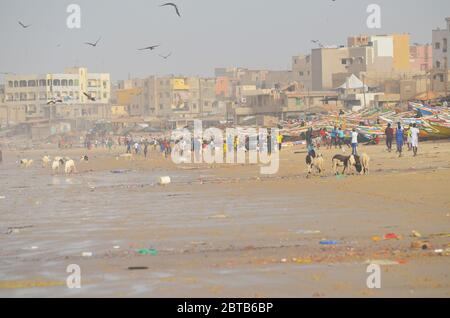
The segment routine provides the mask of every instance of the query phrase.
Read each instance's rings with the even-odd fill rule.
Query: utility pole
[[[366,75],[362,74],[363,89],[364,103],[364,108],[366,108],[367,107],[366,102],[366,89],[365,80],[365,76]]]

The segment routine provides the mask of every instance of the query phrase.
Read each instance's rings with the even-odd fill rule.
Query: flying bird
[[[101,39],[101,36],[95,43],[87,42],[84,43],[87,45],[91,45],[89,46],[95,47],[97,46]]]
[[[174,7],[175,10],[177,15],[180,17],[181,17],[181,15],[178,8],[176,4],[172,3],[167,3],[163,4],[159,7],[170,6]]]
[[[172,53],[167,54],[169,55],[159,55],[160,57],[167,60],[172,54]]]
[[[25,29],[30,27],[32,25],[26,25],[24,24],[20,21],[18,21],[19,25],[23,28]]]
[[[154,45],[152,46],[147,47],[139,49],[138,49],[139,51],[148,50],[153,50],[159,47],[161,45]]]
[[[96,101],[95,97],[93,97],[89,94],[84,92],[82,93],[91,101]]]
[[[47,105],[55,105],[57,103],[62,103],[64,102],[60,99],[54,99],[49,101],[48,100]]]

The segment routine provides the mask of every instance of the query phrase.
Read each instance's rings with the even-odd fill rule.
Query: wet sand
[[[176,165],[153,152],[148,160],[141,158],[131,161],[116,158],[124,149],[105,150],[99,148],[89,152],[90,163],[77,163],[78,174],[68,177],[61,175],[53,176],[50,168],[41,168],[39,160],[45,153],[78,158],[87,151],[79,149],[60,151],[53,149],[3,152],[4,161],[0,167],[0,296],[7,297],[335,297],[450,297],[449,258],[433,250],[449,248],[450,237],[432,235],[450,232],[450,197],[448,193],[450,176],[450,142],[428,142],[421,144],[419,156],[414,159],[409,151],[401,158],[385,151],[384,146],[362,146],[360,150],[372,158],[370,176],[334,177],[331,171],[331,157],[341,151],[321,149],[326,161],[325,175],[305,179],[304,148],[300,146],[284,148],[281,154],[280,172],[272,176],[259,175],[259,165]],[[396,265],[382,266],[382,289],[367,289],[367,260],[392,260]],[[66,269],[69,264],[78,264],[82,271],[82,289],[66,288]],[[425,250],[411,249],[411,243],[418,240],[430,241],[432,247]],[[16,162],[18,158],[34,159],[34,165],[28,169],[19,168]],[[171,176],[173,183],[164,187],[156,185],[157,177]],[[399,235],[401,239],[374,241],[373,236],[382,237],[389,232]],[[143,248],[158,250],[158,255],[139,255],[137,251]],[[323,240],[336,240],[339,244],[328,246],[318,244]],[[411,238],[412,230],[420,232],[425,238]],[[127,268],[135,266],[149,269],[132,271]],[[82,257],[83,251],[92,253],[92,257]]]

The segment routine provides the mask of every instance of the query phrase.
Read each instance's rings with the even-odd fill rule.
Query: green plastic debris
[[[141,255],[150,255],[154,256],[158,255],[158,251],[154,249],[141,249],[137,252]]]

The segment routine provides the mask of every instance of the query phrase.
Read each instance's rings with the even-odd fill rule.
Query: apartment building
[[[21,122],[33,119],[41,119],[50,118],[53,116],[62,116],[70,110],[71,116],[78,117],[95,115],[96,111],[96,107],[82,107],[88,105],[104,105],[109,103],[111,91],[110,75],[105,73],[88,73],[87,68],[81,68],[78,67],[66,69],[64,73],[56,73],[25,75],[7,75],[5,78],[5,101],[7,106],[12,114],[23,112],[23,116],[15,116],[15,121]],[[61,101],[53,105],[51,101]],[[85,93],[91,97],[92,98],[88,98]]]
[[[169,76],[153,76],[143,79],[134,79],[120,82],[118,86],[117,95],[121,97],[117,103],[125,105],[128,113],[132,116],[143,116],[164,119],[186,119],[206,117],[216,112],[216,93],[217,87],[215,78],[185,77]]]
[[[292,70],[294,79],[299,85],[299,90],[302,91],[312,90],[312,72],[311,55],[297,55],[292,58]]]
[[[433,46],[429,44],[422,45],[416,44],[410,47],[410,58],[411,70],[414,72],[427,72],[432,69],[433,65]]]
[[[448,72],[449,68],[450,50],[449,46],[450,34],[450,17],[446,17],[446,28],[442,29],[438,28],[432,31],[433,60],[433,89],[441,91],[448,91],[448,84],[449,76]]]

